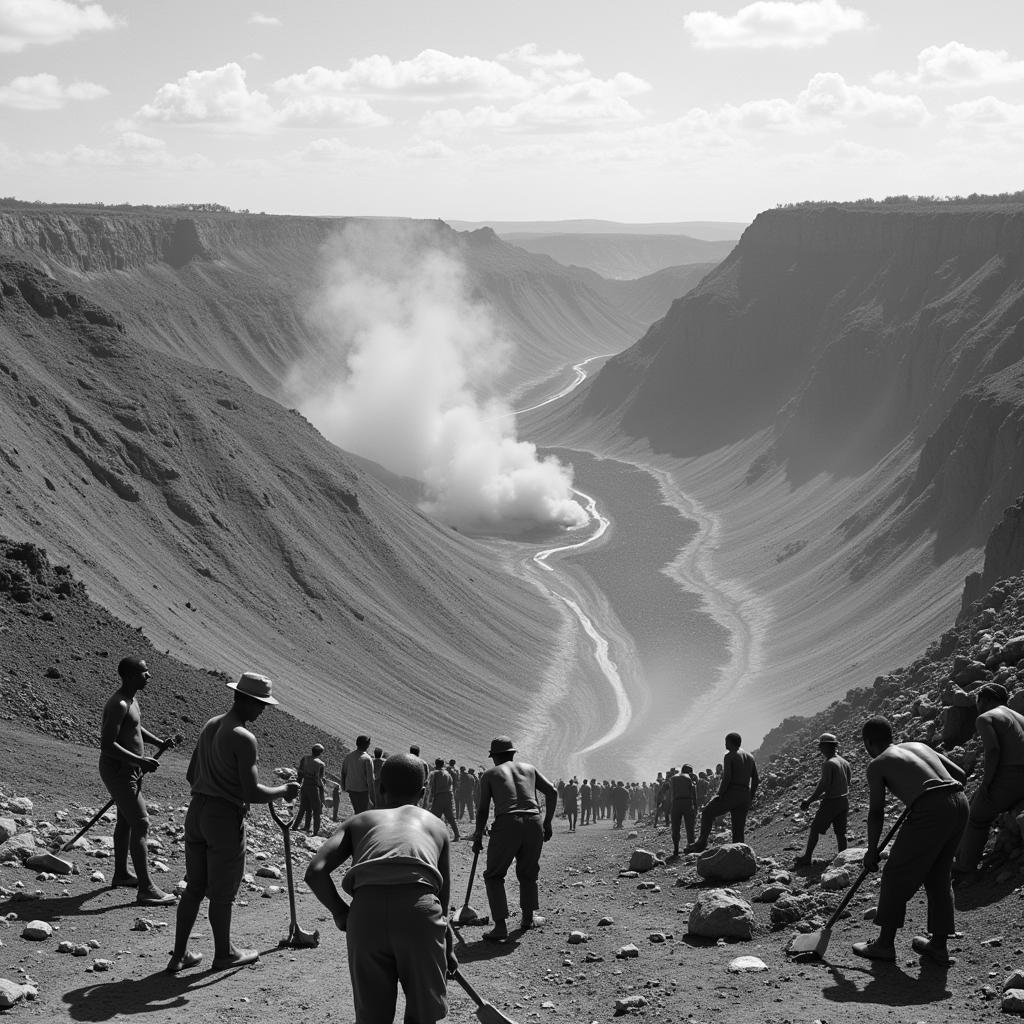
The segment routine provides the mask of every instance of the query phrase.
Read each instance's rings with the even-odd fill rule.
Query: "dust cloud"
[[[587,521],[586,511],[572,498],[572,469],[552,457],[540,458],[534,444],[517,439],[511,408],[495,394],[494,385],[506,365],[509,347],[488,307],[470,294],[465,266],[455,246],[443,246],[434,226],[380,221],[349,225],[325,247],[325,272],[309,315],[328,343],[328,359],[294,366],[285,389],[302,413],[331,441],[396,473],[422,481],[426,495],[424,510],[449,524],[470,532],[520,533],[536,526],[579,526]]]

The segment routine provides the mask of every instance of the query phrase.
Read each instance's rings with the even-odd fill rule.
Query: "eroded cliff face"
[[[321,361],[325,368],[338,361],[330,340],[309,314],[324,283],[328,259],[324,244],[359,219],[198,213],[0,209],[0,253],[31,262],[57,277],[70,277],[79,292],[118,315],[139,339],[157,350],[233,374],[268,396],[294,405],[282,384],[297,362]],[[498,328],[512,344],[509,366],[499,382],[502,391],[516,393],[591,355],[618,351],[630,344],[703,274],[661,274],[633,282],[607,281],[590,271],[566,267],[503,242],[490,229],[458,234],[441,221],[373,220],[376,228],[389,224],[404,235],[456,254],[466,266],[468,291],[493,311]]]
[[[822,473],[851,478],[868,472],[899,448],[921,454],[901,481],[897,515],[888,526],[899,533],[918,528],[937,531],[937,557],[983,543],[999,511],[1024,488],[1019,378],[1024,370],[1024,208],[927,207],[907,209],[812,207],[762,213],[745,233],[733,254],[634,346],[608,363],[589,388],[583,407],[584,414],[613,418],[628,434],[647,439],[656,450],[683,457],[700,456],[766,430],[767,443],[749,468],[748,484],[780,468],[795,487]]]

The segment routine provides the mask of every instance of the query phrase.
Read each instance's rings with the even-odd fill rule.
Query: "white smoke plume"
[[[493,393],[494,384],[505,367],[508,348],[488,308],[468,294],[465,267],[454,247],[442,248],[435,227],[382,221],[351,224],[326,248],[327,270],[312,315],[329,342],[332,356],[327,366],[296,366],[286,386],[302,412],[325,436],[343,448],[377,462],[394,473],[422,480],[427,496],[424,509],[451,525],[470,531],[515,533],[540,525],[579,526],[588,520],[584,509],[572,498],[572,470],[553,457],[539,458],[534,444],[517,440],[511,409]]]

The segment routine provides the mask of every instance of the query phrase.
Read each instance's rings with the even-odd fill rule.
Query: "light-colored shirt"
[[[439,893],[443,880],[438,864],[440,851],[438,842],[423,828],[410,828],[408,822],[391,810],[370,812],[375,816],[373,822],[357,842],[353,851],[353,864],[342,880],[342,889],[351,895],[360,887],[370,885],[398,885],[419,884]]]
[[[372,792],[374,783],[373,760],[368,753],[357,749],[349,753],[343,761],[341,772],[341,780],[342,788],[347,792]]]
[[[851,778],[851,767],[845,759],[837,754],[826,760],[823,765],[821,781],[824,799],[840,798],[848,796]]]

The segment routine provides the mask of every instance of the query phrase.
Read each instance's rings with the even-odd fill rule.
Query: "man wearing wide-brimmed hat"
[[[849,763],[838,754],[838,739],[833,733],[823,733],[818,740],[818,748],[824,760],[820,781],[813,793],[799,804],[805,812],[812,803],[820,798],[821,802],[810,827],[805,853],[793,861],[796,867],[807,866],[812,863],[812,855],[819,838],[832,826],[835,835],[838,853],[847,849],[847,831],[851,769]]]
[[[519,881],[523,931],[544,922],[535,912],[539,906],[538,882],[540,857],[543,845],[552,835],[552,824],[557,802],[557,789],[532,765],[515,759],[516,749],[508,736],[498,736],[491,741],[489,755],[495,765],[482,773],[473,847],[475,853],[483,849],[483,836],[492,800],[495,814],[488,844],[484,880],[494,928],[482,936],[486,939],[502,942],[508,938],[507,919],[509,914],[504,882],[508,870],[514,860]],[[545,795],[545,817],[542,825],[537,797],[538,790]]]
[[[209,899],[209,919],[214,941],[213,969],[218,970],[250,964],[259,959],[257,950],[235,948],[230,937],[232,906],[245,869],[245,818],[251,803],[269,803],[282,796],[291,801],[298,795],[299,785],[294,782],[272,787],[259,783],[257,740],[246,724],[255,721],[268,706],[280,703],[272,695],[272,680],[256,673],[245,672],[236,683],[226,684],[236,692],[231,710],[208,721],[200,733],[187,773],[192,795],[185,821],[185,859],[187,886],[178,905],[174,947],[166,972],[174,974],[200,963],[202,955],[188,950],[188,942],[204,896]]]

